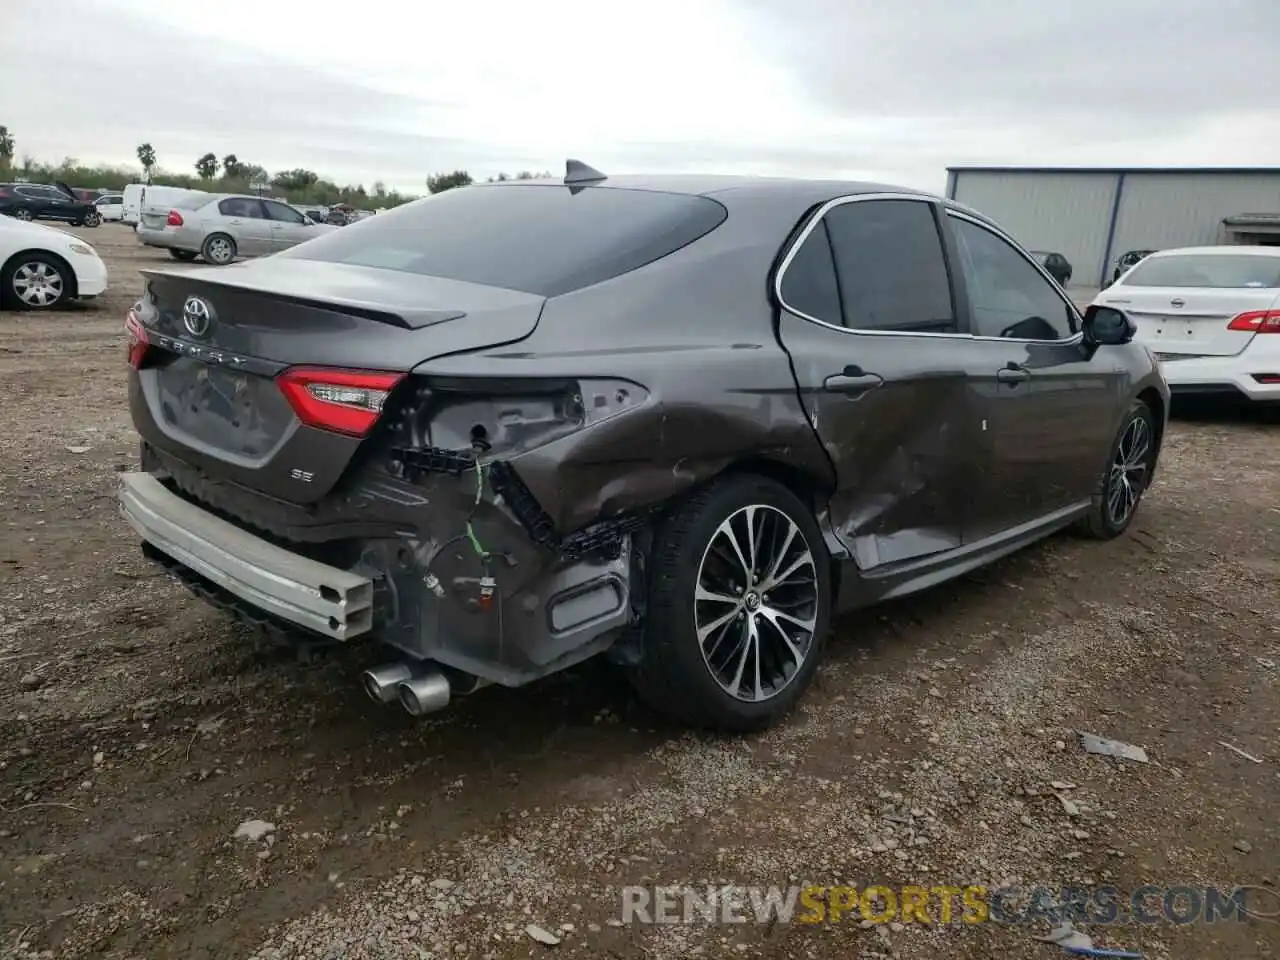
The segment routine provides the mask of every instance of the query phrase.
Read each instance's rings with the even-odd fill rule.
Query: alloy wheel
[[[1109,472],[1106,507],[1108,520],[1118,528],[1127,522],[1145,488],[1149,473],[1149,463],[1152,439],[1150,426],[1145,417],[1135,416],[1127,425],[1121,437]]]
[[[30,307],[39,308],[47,307],[58,301],[64,293],[64,281],[60,272],[50,264],[40,261],[33,261],[20,265],[14,273],[12,281],[13,291],[20,301]]]
[[[224,264],[229,262],[232,258],[232,249],[229,241],[222,238],[215,238],[209,242],[207,249],[209,257],[217,264]]]
[[[24,208],[16,211],[15,216],[18,219],[24,221],[32,221],[32,215],[31,211]]]
[[[733,698],[749,702],[764,702],[780,694],[795,677],[813,649],[818,615],[819,585],[813,552],[799,526],[784,512],[768,505],[751,505],[736,511],[718,526],[699,563],[694,602],[696,634],[705,665],[721,688]]]

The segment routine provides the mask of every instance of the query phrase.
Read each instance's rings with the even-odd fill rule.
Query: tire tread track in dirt
[[[751,738],[714,738],[670,729],[637,705],[613,671],[593,663],[520,691],[486,689],[424,723],[368,703],[355,678],[380,653],[360,645],[304,662],[200,604],[146,563],[114,506],[114,476],[137,456],[124,399],[122,315],[139,290],[138,266],[169,259],[139,247],[125,227],[81,231],[108,259],[113,286],[105,302],[44,317],[6,313],[0,319],[0,386],[4,394],[0,591],[0,957],[85,958],[515,958],[557,954],[590,957],[1045,957],[1063,955],[1032,940],[1043,928],[979,925],[753,924],[619,925],[622,884],[1112,884],[1129,891],[1144,883],[1280,884],[1276,807],[1280,787],[1280,472],[1274,418],[1221,415],[1173,422],[1159,476],[1130,534],[1102,545],[1061,536],[929,593],[841,620],[815,684],[797,714],[777,729]],[[1276,924],[1233,923],[1093,928],[1096,941],[1158,957],[1271,957],[1280,949]],[[1080,729],[1142,745],[1152,760],[1138,765],[1084,754],[1072,733]],[[236,825],[255,818],[275,825],[261,841],[235,840]],[[532,923],[562,938],[550,949],[525,933]],[[1070,781],[1070,810],[1049,784]]]

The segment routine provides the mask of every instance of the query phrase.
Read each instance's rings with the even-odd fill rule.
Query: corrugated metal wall
[[[1073,264],[1072,286],[1090,286],[1109,281],[1114,262],[1125,251],[1223,243],[1223,219],[1240,213],[1280,213],[1280,172],[1157,171],[1119,171],[959,170],[949,174],[953,198],[992,217],[1028,248],[1062,251]],[[1108,259],[1108,240],[1117,188],[1121,181],[1120,198]]]
[[[961,170],[956,173],[954,199],[989,216],[1028,249],[1056,251],[1064,254],[1073,266],[1072,285],[1096,283],[1104,259],[1118,175],[1111,173],[1086,173],[992,172]]]
[[[1217,244],[1223,240],[1222,223],[1224,218],[1242,213],[1280,212],[1280,174],[1206,173],[1126,173],[1113,248],[1113,258],[1131,249],[1159,249],[1173,247]]]

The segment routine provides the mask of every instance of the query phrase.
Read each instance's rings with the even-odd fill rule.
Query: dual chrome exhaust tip
[[[425,662],[401,661],[366,670],[361,677],[365,692],[376,702],[386,704],[397,702],[412,716],[419,717],[442,710],[450,704],[455,685],[441,668]],[[478,678],[465,676],[459,677],[457,693],[470,693],[486,684]]]

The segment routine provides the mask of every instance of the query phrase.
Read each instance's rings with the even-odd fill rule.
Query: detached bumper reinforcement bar
[[[146,542],[238,597],[292,623],[343,641],[368,632],[372,625],[372,580],[310,559],[281,548],[239,528],[175,495],[147,472],[122,473],[119,500],[122,515]]]

